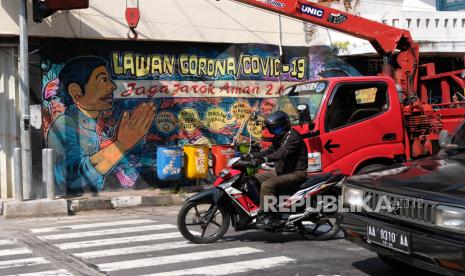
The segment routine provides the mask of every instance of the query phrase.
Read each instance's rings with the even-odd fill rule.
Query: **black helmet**
[[[291,125],[289,115],[282,111],[275,111],[267,117],[264,123],[266,128],[267,128],[270,133],[276,135],[282,135],[291,129]]]

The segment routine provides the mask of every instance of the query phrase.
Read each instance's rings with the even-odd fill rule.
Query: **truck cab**
[[[338,170],[342,173],[349,175],[377,168],[404,160],[406,151],[402,109],[401,101],[392,77],[349,77],[325,79],[308,82],[288,87],[277,101],[274,111],[281,110],[290,115],[293,126],[303,137],[308,147],[309,173]],[[265,131],[263,136],[265,143],[270,141],[270,134]]]

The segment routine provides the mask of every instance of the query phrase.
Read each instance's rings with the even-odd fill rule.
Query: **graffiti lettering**
[[[173,113],[166,111],[162,111],[157,114],[156,120],[155,118],[156,125],[159,130],[164,133],[169,133],[176,129],[175,128],[177,123],[176,117]]]
[[[199,57],[195,55],[181,55],[179,58],[179,66],[181,74],[186,75],[199,76],[208,77],[212,78],[220,76],[235,75],[237,72],[236,60],[232,57],[225,59],[210,59],[203,57]]]
[[[137,82],[132,82],[116,81],[118,87],[114,94],[114,98],[118,99],[125,98],[160,98],[169,96],[174,97],[249,97],[253,98],[258,97],[279,97],[283,92],[285,87],[296,82],[288,82],[280,84],[269,82],[254,81],[255,85],[247,81],[240,81],[232,82],[228,81],[198,82],[186,81],[182,82],[172,81],[157,81],[153,84],[154,81],[142,80]]]
[[[145,55],[129,53],[123,53],[114,52],[112,55],[112,65],[113,71],[115,75],[126,75],[133,76],[139,78],[150,76],[161,75],[173,75],[175,66],[175,57],[168,55]]]
[[[267,114],[271,113],[275,104],[275,100],[273,99],[266,99],[262,101],[261,106],[261,113],[263,114]]]
[[[187,85],[183,85],[179,83],[175,83],[177,84],[174,84],[174,89],[171,94],[172,96],[176,96],[180,93],[188,94],[192,93],[197,94],[210,94],[214,95],[215,94],[213,88],[214,90],[213,84],[205,85],[190,85],[192,86]]]
[[[236,101],[231,107],[231,113],[232,115],[237,121],[242,122],[251,112],[251,108],[249,103],[245,101]]]
[[[260,139],[262,135],[262,131],[264,120],[265,120],[263,116],[259,115],[256,121],[249,121],[247,125],[247,129],[250,134],[256,139]]]
[[[191,108],[184,108],[186,109],[181,110],[178,116],[179,125],[181,129],[187,132],[191,132],[195,131],[200,123],[200,121],[198,113],[195,109]]]
[[[260,90],[258,86],[243,86],[245,87],[231,85],[229,82],[227,82],[220,88],[220,92],[221,92],[225,91],[227,94],[240,95],[258,95],[260,94]]]
[[[209,129],[213,131],[218,131],[222,129],[226,126],[227,115],[223,108],[219,107],[214,107],[206,111],[205,118],[205,126]]]
[[[246,76],[278,78],[283,74],[289,74],[289,77],[301,80],[305,78],[307,59],[304,57],[293,58],[290,64],[282,65],[280,58],[267,56],[241,54],[238,60],[234,57],[229,57],[222,59],[202,57],[202,56],[182,54],[178,57],[170,55],[148,55],[136,54],[128,52],[123,53],[113,52],[111,56],[113,72],[116,76],[122,76],[138,78],[143,78],[157,76],[166,76],[173,77],[178,73],[185,76],[206,77],[212,79],[216,79],[220,77],[233,77],[237,78],[241,75]]]

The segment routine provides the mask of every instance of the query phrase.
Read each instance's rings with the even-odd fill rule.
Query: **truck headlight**
[[[348,205],[362,207],[364,203],[364,194],[363,190],[351,187],[345,186],[343,188],[343,203]]]
[[[435,223],[437,226],[454,230],[465,231],[465,209],[461,208],[454,207],[442,205],[438,205],[435,209]]]

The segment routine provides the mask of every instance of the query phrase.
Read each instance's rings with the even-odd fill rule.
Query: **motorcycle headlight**
[[[364,193],[363,190],[351,187],[345,186],[343,188],[343,203],[349,205],[353,206],[362,207],[364,201],[363,197]]]
[[[435,223],[437,226],[454,230],[463,231],[465,232],[465,208],[460,208],[442,205],[438,205],[435,209]]]

